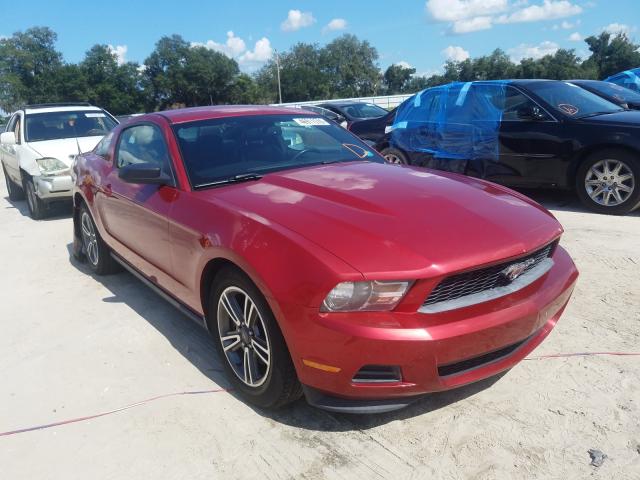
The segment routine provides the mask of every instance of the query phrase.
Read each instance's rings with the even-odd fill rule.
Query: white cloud
[[[544,41],[537,45],[521,44],[514,48],[510,49],[507,52],[513,62],[520,62],[522,59],[527,58],[539,59],[546,55],[553,55],[558,51],[559,47],[557,43],[549,41]]]
[[[531,5],[506,15],[502,15],[495,19],[496,23],[504,24],[517,23],[532,22],[556,19],[577,15],[583,12],[582,7],[567,0],[543,0],[542,4]]]
[[[111,53],[116,56],[117,64],[122,65],[127,62],[125,58],[128,48],[126,45],[118,45],[114,46],[109,43],[108,48]]]
[[[249,64],[264,63],[272,57],[274,52],[269,39],[265,37],[263,37],[256,42],[253,50],[249,50],[239,57],[239,62],[242,64]]]
[[[569,41],[578,42],[583,40],[583,39],[582,35],[578,32],[573,32],[568,38]]]
[[[476,31],[484,30],[492,28],[493,22],[492,17],[486,16],[481,16],[468,19],[459,20],[453,23],[451,27],[451,32],[457,34],[461,34],[468,33]]]
[[[541,21],[569,17],[579,14],[583,11],[582,7],[568,0],[544,0],[540,3],[530,5],[528,0],[426,0],[426,10],[434,21],[449,23],[451,33],[460,34],[489,29],[495,24],[505,24]],[[561,24],[554,26],[556,30],[560,28],[569,29],[574,28],[579,22],[573,24],[565,21]]]
[[[628,35],[632,32],[636,30],[636,28],[625,24],[616,23],[612,23],[600,29],[601,31],[609,33],[612,35],[623,34]]]
[[[450,45],[441,51],[441,54],[448,60],[457,62],[461,62],[468,59],[470,56],[469,52],[463,49],[462,47]]]
[[[406,69],[410,69],[415,68],[408,62],[403,60],[392,64],[398,66],[399,66]]]
[[[557,24],[553,25],[552,30],[557,30],[562,29],[569,30],[574,28],[579,25],[581,22],[579,19],[573,23],[565,20],[559,24]]]
[[[348,27],[348,23],[345,19],[341,18],[334,18],[322,29],[323,33],[325,33],[331,31],[335,31],[344,30]]]
[[[494,15],[506,11],[508,7],[508,0],[428,0],[426,3],[426,9],[435,20],[441,22],[454,22],[480,16]]]
[[[227,31],[227,41],[223,44],[208,39],[205,43],[194,42],[190,43],[192,47],[197,46],[202,46],[207,48],[224,54],[231,58],[236,57],[241,54],[246,50],[246,44],[242,38],[235,36],[234,31]]]
[[[296,31],[302,28],[310,26],[316,22],[316,20],[313,16],[311,12],[303,12],[299,10],[289,10],[288,15],[286,20],[281,23],[281,29],[284,31]]]
[[[256,41],[252,50],[248,50],[246,43],[242,38],[235,35],[233,31],[228,31],[226,43],[219,43],[213,40],[209,40],[205,42],[191,42],[192,47],[200,46],[214,50],[224,54],[230,58],[235,59],[244,70],[254,70],[273,56],[273,49],[269,39],[264,37]]]

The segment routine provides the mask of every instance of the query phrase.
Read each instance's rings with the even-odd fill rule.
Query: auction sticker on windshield
[[[326,126],[330,124],[324,119],[322,118],[315,118],[307,117],[305,118],[294,118],[293,121],[299,125],[302,126]]]
[[[105,117],[105,114],[103,113],[85,113],[85,117],[90,118],[101,118]]]
[[[579,110],[576,106],[569,104],[558,104],[558,109],[562,111],[562,112],[572,116],[577,114]]]

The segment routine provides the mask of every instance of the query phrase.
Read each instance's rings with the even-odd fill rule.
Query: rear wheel
[[[23,189],[19,186],[9,177],[5,167],[3,166],[3,171],[5,179],[7,191],[8,193],[9,199],[14,201],[18,200],[22,200],[24,197],[24,193]]]
[[[29,212],[32,219],[37,220],[44,218],[46,214],[46,206],[44,202],[37,196],[33,179],[29,177],[24,180],[24,190],[26,195],[28,207]]]
[[[394,148],[389,147],[384,149],[380,152],[387,162],[393,164],[407,165],[408,161],[407,157],[403,152],[399,150]]]
[[[114,273],[119,270],[119,266],[112,256],[110,250],[101,238],[96,226],[86,206],[82,205],[79,215],[80,225],[80,233],[82,240],[82,253],[92,271],[99,275],[104,275]]]
[[[218,351],[223,358],[225,371],[236,389],[253,404],[266,408],[277,408],[298,399],[302,394],[301,386],[299,382],[283,336],[268,304],[258,289],[246,275],[237,269],[229,267],[219,272],[215,278],[210,297],[208,324]]]
[[[590,209],[600,213],[622,215],[632,211],[640,205],[640,160],[624,150],[609,149],[594,153],[587,158],[580,166],[577,173],[576,186],[578,194],[583,204]]]

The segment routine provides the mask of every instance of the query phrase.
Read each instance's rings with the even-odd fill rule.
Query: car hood
[[[596,124],[600,125],[605,124],[621,126],[640,127],[640,111],[634,110],[630,110],[628,111],[623,111],[614,113],[598,115],[596,116],[583,119],[582,121],[586,123]]]
[[[91,151],[103,137],[101,136],[91,136],[89,137],[76,137],[61,139],[31,142],[28,143],[29,147],[35,151],[40,157],[50,157],[57,158],[68,166],[70,166],[73,159],[79,152],[78,149],[83,153]]]
[[[546,244],[561,234],[561,226],[549,212],[525,197],[497,185],[463,176],[413,168],[365,162],[355,162],[298,169],[265,175],[261,180],[196,192],[212,201],[220,200],[254,216],[259,215],[266,224],[275,222],[305,237],[343,260],[370,279],[403,272],[415,278],[460,270],[522,254]]]

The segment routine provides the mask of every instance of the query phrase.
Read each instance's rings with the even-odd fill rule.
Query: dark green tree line
[[[200,46],[193,46],[179,35],[163,36],[142,65],[134,62],[118,63],[117,58],[107,45],[93,45],[78,64],[66,63],[56,47],[57,34],[47,27],[34,27],[0,40],[0,108],[8,113],[23,104],[68,101],[87,101],[105,108],[115,114],[121,114],[197,105],[255,103],[276,103],[278,95],[275,57],[265,63],[263,67],[252,75],[241,72],[236,61],[219,52]],[[323,46],[299,43],[278,55],[283,99],[286,102],[415,92],[425,88],[453,81],[517,78],[549,78],[553,79],[592,78],[601,79],[620,71],[640,66],[640,47],[623,34],[614,35],[605,32],[585,39],[591,55],[582,61],[573,50],[562,49],[538,59],[526,58],[515,64],[504,51],[497,49],[489,55],[444,64],[442,73],[429,76],[416,75],[415,69],[393,64],[383,72],[379,70],[377,50],[368,42],[351,35],[344,35]]]

